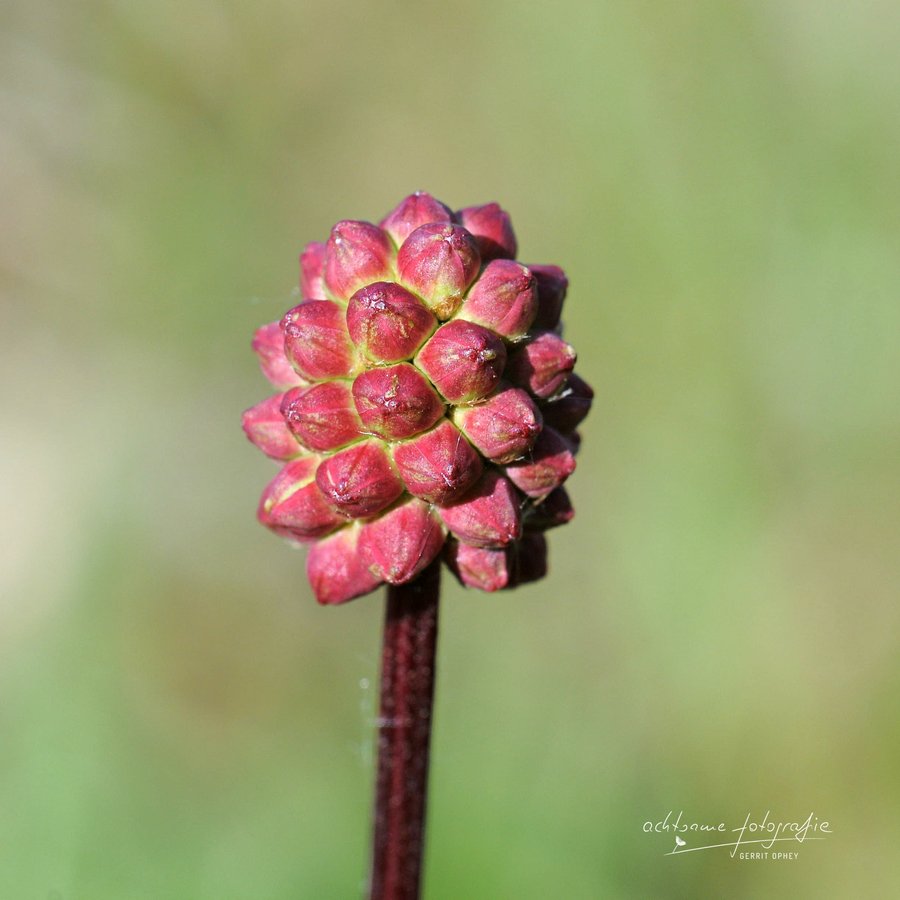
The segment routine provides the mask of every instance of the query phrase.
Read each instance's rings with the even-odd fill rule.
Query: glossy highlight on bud
[[[440,320],[448,319],[460,305],[467,290],[479,273],[480,255],[473,237],[463,228],[449,224],[432,223],[420,226],[407,237],[398,252],[397,265],[400,280],[419,295]]]
[[[371,369],[359,375],[353,383],[352,392],[360,418],[368,431],[390,440],[400,440],[411,437],[433,426],[444,414],[444,405],[425,377],[412,365],[404,363],[394,366]]]
[[[376,282],[358,290],[349,300],[346,315],[350,338],[368,359],[379,364],[398,362],[411,358],[437,326],[437,319],[421,300],[398,284],[391,282]]]
[[[356,411],[349,384],[343,381],[321,382],[309,388],[292,389],[285,394],[280,409],[283,421],[294,437],[309,449],[322,452],[338,449],[363,437],[363,426]]]
[[[487,397],[497,385],[505,367],[507,355],[505,346],[498,336],[489,330],[473,323],[457,319],[442,325],[424,346],[415,359],[416,365],[425,372],[446,400],[456,404],[473,402]]]
[[[546,423],[562,433],[572,432],[586,417],[590,411],[594,395],[592,388],[575,373],[571,373],[568,377],[562,390],[558,396],[543,406],[543,413]]]

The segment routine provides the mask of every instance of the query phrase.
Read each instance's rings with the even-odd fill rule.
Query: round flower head
[[[387,584],[411,582],[440,554],[463,585],[490,592],[541,579],[547,571],[547,530],[567,524],[575,513],[563,484],[573,471],[580,438],[575,429],[589,412],[593,391],[574,371],[576,352],[560,335],[559,320],[568,285],[564,271],[555,265],[525,265],[515,260],[517,244],[509,215],[495,202],[454,211],[425,192],[415,192],[375,224],[353,220],[339,221],[324,242],[310,242],[300,254],[300,303],[256,332],[252,343],[264,374],[278,392],[244,412],[243,427],[250,441],[282,467],[263,493],[257,516],[264,525],[291,541],[311,544],[306,562],[309,579],[319,603],[337,605]]]

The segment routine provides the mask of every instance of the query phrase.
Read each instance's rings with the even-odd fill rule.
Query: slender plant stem
[[[378,766],[375,796],[373,851],[369,900],[415,900],[419,898],[424,842],[429,750],[434,690],[440,577],[440,565],[436,561],[410,584],[388,587],[383,641],[380,709],[378,724]]]

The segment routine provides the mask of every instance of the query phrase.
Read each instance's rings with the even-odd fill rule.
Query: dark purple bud
[[[393,448],[394,461],[407,490],[412,494],[434,503],[444,505],[462,496],[481,476],[483,467],[479,456],[461,433],[450,421],[443,419],[435,428],[408,441],[396,444]]]
[[[553,429],[545,427],[537,439],[528,457],[522,460],[507,465],[505,471],[508,478],[526,495],[536,498],[545,496],[558,487],[574,472],[576,465],[575,458],[567,441]]]
[[[307,558],[307,574],[317,600],[321,605],[335,605],[343,603],[374,590],[381,582],[369,569],[358,552],[359,527],[350,525],[310,547]]]
[[[371,369],[360,374],[353,383],[352,392],[359,415],[366,429],[371,432],[391,440],[400,440],[411,437],[431,427],[440,419],[444,411],[443,403],[423,375],[410,364],[403,363],[395,366]]]
[[[542,499],[530,505],[526,510],[524,522],[526,529],[537,530],[545,530],[566,524],[574,518],[575,512],[567,492],[563,487],[559,487]]]
[[[556,328],[559,323],[562,309],[568,286],[568,280],[563,270],[557,266],[551,265],[528,265],[537,282],[538,304],[538,310],[534,323],[534,328],[551,330]]]
[[[301,541],[307,541],[326,535],[346,522],[326,499],[316,483],[315,476],[318,458],[302,457],[286,465],[266,488],[261,498],[257,515],[261,523],[282,536]]]
[[[516,384],[527,388],[536,396],[543,399],[549,398],[562,388],[576,361],[576,354],[573,348],[553,332],[544,332],[537,335],[533,341],[511,353],[505,375]]]
[[[403,486],[394,469],[384,444],[376,439],[352,445],[323,460],[317,470],[316,481],[320,489],[344,515],[355,518],[373,515],[390,506],[403,492]]]
[[[466,297],[459,313],[459,318],[480,324],[507,338],[517,338],[526,334],[533,321],[537,311],[537,292],[534,278],[526,267],[512,260],[496,259],[489,263]]]
[[[276,321],[263,326],[256,330],[251,344],[253,351],[257,354],[263,374],[276,388],[283,390],[303,383],[303,379],[296,373],[285,354],[285,341],[280,322]]]
[[[452,215],[450,209],[426,192],[418,191],[406,197],[379,225],[389,234],[397,246],[401,246],[412,231],[425,224],[438,223],[452,223]]]
[[[584,419],[590,411],[594,394],[592,388],[576,374],[572,373],[568,378],[563,389],[559,395],[543,406],[542,411],[546,423],[562,433],[572,432]]]
[[[337,449],[360,439],[363,431],[363,425],[357,414],[349,383],[342,381],[332,381],[318,384],[308,388],[298,388],[285,393],[281,408],[281,414],[289,429],[304,446],[317,451],[328,451]]]
[[[453,420],[481,453],[490,460],[500,463],[510,462],[522,456],[531,449],[542,427],[541,413],[528,393],[520,388],[505,387],[481,403],[470,407],[457,407],[453,412]]]
[[[487,549],[452,540],[446,544],[445,558],[449,567],[464,586],[475,588],[488,592],[493,592],[504,588],[510,583],[510,549]]]
[[[438,510],[445,524],[459,540],[477,547],[492,548],[503,547],[518,539],[521,534],[520,498],[511,482],[493,469],[488,469],[478,484],[458,502]]]
[[[355,291],[364,285],[375,281],[390,280],[392,275],[393,247],[387,234],[375,225],[367,222],[344,220],[336,224],[333,228],[326,247],[324,277],[325,284],[332,297],[343,300],[349,298]]]
[[[457,218],[475,239],[483,260],[498,258],[515,258],[517,251],[517,243],[509,215],[495,202],[484,205],[465,208],[457,212]]]
[[[514,574],[508,586],[512,588],[544,578],[548,572],[547,559],[547,542],[542,532],[527,532],[517,544],[513,550],[514,564]]]
[[[420,299],[396,283],[388,282],[377,282],[360,289],[350,299],[346,315],[350,336],[359,349],[372,361],[378,363],[392,363],[411,358],[437,326],[436,318]]]
[[[449,318],[460,305],[467,290],[477,276],[480,265],[480,257],[475,241],[465,229],[449,224],[434,223],[420,226],[409,235],[400,248],[397,258],[397,268],[401,280],[424,299],[427,306],[442,320]]]
[[[302,449],[287,426],[280,410],[283,394],[277,394],[257,404],[244,412],[242,416],[242,426],[249,440],[269,457],[279,460],[288,460],[304,454]]]
[[[315,299],[322,300],[326,299],[324,279],[324,272],[326,245],[320,242],[310,242],[306,246],[300,256],[300,283],[301,295],[303,299]]]
[[[332,301],[308,300],[289,310],[282,319],[281,326],[284,336],[286,356],[297,371],[307,380],[316,381],[349,377],[357,364],[355,349],[348,332],[343,308]]]
[[[416,365],[425,372],[444,397],[452,403],[470,403],[488,396],[497,385],[505,367],[507,355],[505,346],[499,337],[487,329],[473,323],[455,319],[440,327],[421,350],[415,360]]]
[[[440,521],[430,506],[418,499],[411,499],[376,519],[363,525],[359,542],[360,555],[375,576],[391,584],[401,584],[412,580],[438,555],[445,540],[444,532]]]

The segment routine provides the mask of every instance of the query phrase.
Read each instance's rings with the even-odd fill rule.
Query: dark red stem
[[[370,900],[415,900],[419,899],[424,841],[429,753],[435,674],[440,568],[437,561],[431,565],[412,583],[388,588],[383,643],[380,712],[378,723],[378,766],[375,799],[374,834],[370,890]]]

